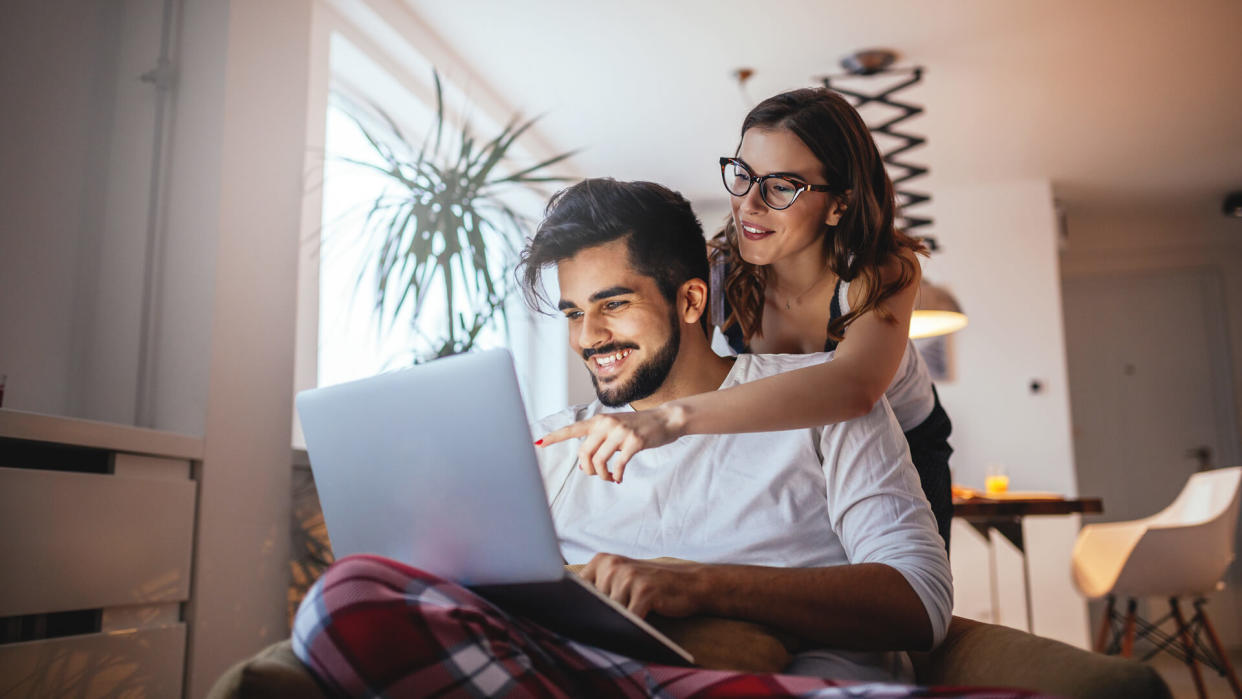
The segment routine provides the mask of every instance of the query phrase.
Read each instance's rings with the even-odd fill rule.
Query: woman
[[[781,353],[834,352],[833,361],[719,391],[670,402],[652,410],[598,416],[546,435],[539,443],[549,444],[580,436],[579,460],[584,470],[611,481],[619,477],[631,455],[642,449],[664,445],[686,434],[749,432],[804,428],[852,419],[870,412],[880,397],[886,394],[910,445],[911,454],[947,548],[952,514],[947,438],[951,429],[918,351],[908,339],[909,324],[922,273],[915,255],[926,252],[923,245],[895,228],[895,194],[871,135],[858,113],[843,97],[827,89],[818,88],[790,91],[764,100],[746,116],[736,157],[720,159],[725,185],[731,196],[732,214],[723,231],[712,241],[713,268],[723,272],[723,297],[715,316],[734,351]]]

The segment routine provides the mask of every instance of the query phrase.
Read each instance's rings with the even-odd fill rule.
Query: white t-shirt
[[[870,562],[888,564],[904,575],[927,609],[936,644],[943,638],[952,612],[952,581],[946,553],[910,458],[905,438],[886,401],[881,400],[867,416],[822,428],[724,435],[689,435],[663,447],[641,451],[628,464],[620,486],[584,474],[575,468],[577,439],[540,449],[541,468],[563,555],[569,563],[584,563],[600,551],[644,559],[667,556],[702,562],[808,567]],[[790,671],[843,679],[894,679],[894,654],[827,651],[799,653]],[[825,354],[763,355],[739,355],[721,388],[825,361]],[[608,408],[597,402],[572,407],[539,421],[532,430],[540,435],[601,412],[632,411],[631,407]]]

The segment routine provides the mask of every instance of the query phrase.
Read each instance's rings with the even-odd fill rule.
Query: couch
[[[911,654],[918,682],[925,685],[1003,687],[1020,688],[1058,696],[1100,699],[1172,699],[1168,688],[1151,667],[1133,660],[1093,653],[1011,628],[954,617],[944,641],[935,651]],[[328,699],[317,682],[294,655],[286,639],[231,667],[216,683],[207,699],[265,699],[275,697],[303,697],[307,699]]]

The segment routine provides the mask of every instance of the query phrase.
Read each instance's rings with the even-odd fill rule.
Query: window
[[[310,176],[300,279],[297,389],[336,384],[411,365],[416,356],[426,356],[432,347],[428,337],[445,319],[443,290],[433,284],[416,321],[409,302],[396,318],[375,314],[376,269],[367,261],[374,252],[374,243],[359,233],[371,203],[391,185],[386,177],[349,161],[382,163],[359,126],[359,121],[372,133],[384,130],[372,128],[383,123],[370,106],[378,107],[397,122],[404,134],[426,134],[434,120],[430,64],[400,70],[401,60],[372,40],[354,23],[321,4],[317,11],[317,41],[322,75],[318,78],[321,112],[311,114],[311,141],[322,143],[322,168]],[[556,319],[530,312],[515,288],[504,303],[508,322],[498,320],[484,329],[477,338],[477,348],[508,347],[513,353],[529,416],[533,419],[562,408],[566,404],[568,362],[565,326]],[[469,110],[471,127],[482,137],[498,132],[500,120],[480,113],[458,89],[446,83],[445,100],[447,110]],[[516,192],[507,203],[534,225],[550,192]],[[512,265],[492,270],[495,277],[513,283]],[[294,443],[301,446],[302,438],[295,423]],[[422,69],[423,84],[413,78]]]

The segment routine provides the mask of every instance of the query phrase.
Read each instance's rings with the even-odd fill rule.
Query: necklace
[[[825,270],[821,275],[816,278],[808,287],[798,294],[791,297],[786,297],[784,303],[785,310],[788,311],[792,309],[792,303],[800,303],[801,298],[818,286],[820,282],[829,277]]]

